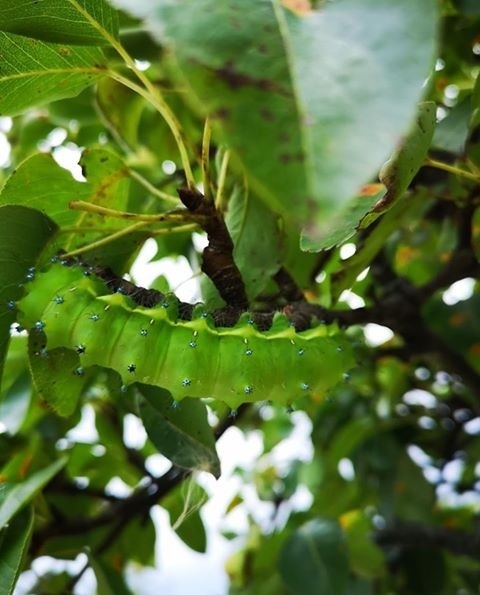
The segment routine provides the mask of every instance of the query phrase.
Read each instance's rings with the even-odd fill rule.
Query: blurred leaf
[[[12,517],[32,499],[64,466],[67,460],[66,458],[61,458],[43,469],[34,473],[26,478],[22,483],[8,483],[0,484],[0,528],[5,527]]]
[[[48,113],[52,123],[66,128],[69,133],[69,138],[75,141],[77,145],[82,145],[78,141],[84,129],[89,126],[100,124],[99,114],[95,106],[95,87],[87,87],[78,95],[58,101],[54,101],[48,105]],[[97,138],[88,145],[99,143],[99,139]],[[105,79],[103,77],[97,81],[97,85]],[[77,125],[79,128],[76,133]]]
[[[373,586],[372,580],[370,581],[356,577],[352,577],[349,582],[348,589],[346,592],[346,595],[374,595]]]
[[[38,153],[38,144],[46,138],[56,126],[45,114],[29,114],[23,117],[18,117],[14,119],[8,138],[12,146],[11,152],[12,164],[16,166],[20,162],[34,153]]]
[[[215,441],[212,429],[208,423],[206,406],[198,399],[185,398],[177,405],[168,392],[160,388],[146,385],[138,385],[139,391],[144,398],[139,398],[139,411],[149,437],[161,454],[167,457],[175,464],[186,469],[207,471],[213,474],[217,479],[220,475],[220,464],[215,447]]]
[[[33,514],[31,510],[26,509],[14,517],[8,525],[0,533],[0,593],[3,595],[9,595],[13,593],[16,581],[21,571],[28,547],[31,539],[33,528]]]
[[[42,1],[27,0],[26,2],[13,4],[3,2],[0,6],[0,30],[18,34],[46,41],[84,45],[106,45],[111,42],[105,38],[105,33],[114,38],[118,35],[118,18],[116,13],[105,0],[40,0]]]
[[[106,564],[103,560],[90,554],[89,555],[89,559],[90,565],[94,571],[97,582],[97,595],[135,595],[128,587],[123,577],[111,567]]]
[[[475,256],[480,263],[480,209],[478,206],[474,212],[472,219],[472,227],[471,231],[472,237],[472,246]]]
[[[287,412],[279,411],[275,411],[276,415],[270,419],[266,420],[262,420],[261,429],[263,436],[264,452],[269,452],[283,440],[287,438],[292,433],[294,426],[291,415]]]
[[[8,389],[3,397],[0,401],[0,420],[6,431],[13,435],[17,433],[23,423],[29,407],[31,399],[31,380],[26,371],[18,377]]]
[[[407,454],[403,453],[399,458],[396,466],[392,489],[394,511],[394,515],[400,518],[415,521],[424,522],[428,521],[433,511],[435,499],[435,489],[433,485],[426,480],[421,468],[415,464]]]
[[[457,242],[456,230],[446,220],[440,224],[435,221],[422,220],[399,229],[392,244],[395,248],[393,263],[396,272],[401,276],[411,280],[414,284],[419,285],[426,283],[435,277],[450,259]]]
[[[336,469],[339,461],[343,458],[349,457],[356,448],[367,439],[379,432],[378,422],[372,418],[363,417],[354,419],[338,428],[333,439],[328,447],[327,463],[332,469]]]
[[[35,593],[35,595],[64,595],[67,593],[72,581],[72,575],[65,571],[61,572],[49,571],[37,577],[35,583],[31,588],[31,593]]]
[[[411,547],[406,550],[400,557],[399,564],[405,576],[405,582],[404,591],[406,595],[441,595],[447,593],[445,589],[447,568],[444,555],[441,551],[435,549]]]
[[[455,4],[456,4],[458,9],[467,15],[480,15],[480,6],[476,0],[455,0]]]
[[[163,499],[161,504],[169,513],[172,527],[180,538],[189,548],[200,553],[205,553],[207,545],[207,538],[204,524],[200,515],[199,510],[202,504],[208,500],[207,495],[204,490],[190,479],[186,488],[182,486],[169,494],[167,498]]]
[[[374,258],[383,248],[387,239],[393,232],[399,228],[403,221],[408,221],[427,208],[428,203],[419,192],[415,195],[411,196],[406,195],[394,203],[393,207],[385,213],[371,232],[362,243],[361,247],[355,254],[342,264],[342,269],[336,273],[333,283],[333,293],[337,297],[345,290],[351,287],[357,278],[371,263]]]
[[[131,520],[122,532],[118,541],[114,542],[106,555],[110,557],[113,564],[119,567],[123,567],[132,562],[145,566],[155,566],[155,554],[156,532],[155,527],[151,518],[148,516],[144,518]],[[135,547],[131,546],[135,543]]]
[[[432,143],[433,147],[454,153],[459,155],[463,153],[470,121],[472,114],[472,106],[469,99],[464,99],[450,110],[446,117],[439,122],[436,128]]]
[[[20,285],[25,279],[28,267],[33,266],[37,258],[57,229],[53,221],[38,211],[17,205],[0,206],[0,381],[2,376],[4,361],[10,337],[10,326],[15,321],[14,302],[20,297],[21,291]]]
[[[147,21],[159,39],[172,45],[187,79],[204,107],[217,122],[220,138],[234,149],[256,189],[272,206],[307,225],[307,232],[313,241],[330,218],[375,172],[409,123],[431,64],[435,43],[435,2],[428,0],[420,5],[413,0],[397,0],[386,7],[383,2],[350,0],[339,3],[327,3],[318,11],[311,11],[301,17],[281,8],[278,3],[230,0],[221,4],[213,0],[156,1]],[[311,69],[320,55],[322,68]],[[401,71],[402,85],[396,84]]]
[[[451,305],[445,304],[442,299],[437,298],[429,301],[424,308],[424,313],[429,326],[445,341],[452,350],[465,358],[476,370],[480,371],[480,322],[478,315],[480,304],[480,293],[474,293],[470,298]]]
[[[0,116],[19,114],[29,107],[76,95],[99,78],[104,76],[106,66],[103,54],[100,49],[51,44],[8,33],[0,32],[0,53],[4,56],[8,56],[8,60],[4,59],[0,68]]]
[[[136,94],[126,87],[109,78],[104,78],[99,81],[96,88],[96,97],[98,107],[109,128],[116,136],[120,143],[125,145],[133,150],[138,143],[138,130],[141,116],[145,106],[143,98]]]
[[[355,510],[343,515],[340,520],[344,532],[348,550],[351,568],[355,573],[367,578],[372,578],[383,575],[385,571],[385,557],[381,549],[373,542],[372,537],[373,527],[371,522],[367,517],[363,511]]]
[[[317,519],[308,522],[293,533],[284,545],[278,561],[280,574],[292,593],[296,595],[343,595],[347,584],[348,576],[348,562],[345,542],[340,528],[337,522],[325,519]]]
[[[10,339],[9,347],[5,363],[2,387],[2,393],[10,388],[14,382],[27,368],[27,359],[28,337],[23,334],[13,334]]]

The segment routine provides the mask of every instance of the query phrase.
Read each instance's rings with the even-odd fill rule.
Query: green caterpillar
[[[26,295],[17,303],[19,323],[26,329],[42,329],[47,338],[46,350],[61,347],[76,349],[82,366],[71,373],[82,374],[85,367],[96,365],[113,369],[119,373],[125,386],[134,382],[161,386],[169,391],[177,401],[185,397],[211,397],[223,401],[234,409],[244,402],[269,400],[288,405],[301,395],[310,394],[321,397],[339,381],[354,364],[351,347],[334,328],[323,325],[297,333],[283,314],[276,314],[270,330],[259,332],[245,313],[234,327],[215,327],[202,305],[194,307],[191,321],[178,319],[178,301],[173,295],[152,308],[138,306],[128,297],[119,293],[111,294],[103,281],[80,266],[67,266],[57,263],[44,272],[36,273],[26,286]]]

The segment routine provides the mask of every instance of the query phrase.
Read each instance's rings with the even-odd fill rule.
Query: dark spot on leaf
[[[272,121],[276,118],[275,117],[273,113],[270,109],[266,108],[261,108],[259,111],[260,116],[265,120],[268,121]]]
[[[290,97],[291,93],[276,82],[266,78],[257,78],[247,74],[237,71],[231,61],[230,61],[220,68],[215,69],[216,74],[233,90],[237,90],[247,86],[254,87],[262,91],[274,92],[284,96]]]
[[[257,45],[257,49],[259,53],[263,54],[267,54],[268,52],[268,47],[266,44],[262,43],[261,43]]]
[[[283,163],[289,163],[293,161],[302,162],[304,158],[304,154],[300,151],[296,153],[284,153],[280,154],[280,161]]]
[[[212,113],[212,118],[214,119],[225,120],[229,118],[230,114],[230,110],[224,107],[220,107]]]

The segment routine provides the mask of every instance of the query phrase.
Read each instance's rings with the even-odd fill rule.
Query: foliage
[[[203,554],[209,546],[201,508],[211,495],[205,474],[221,475],[216,441],[234,426],[246,436],[262,436],[262,450],[252,469],[235,469],[237,493],[224,511],[226,538],[230,514],[241,509],[250,521],[226,565],[232,595],[476,594],[479,581],[479,443],[480,325],[478,313],[480,258],[480,9],[469,0],[334,0],[330,2],[301,0],[50,0],[0,3],[0,137],[11,150],[0,173],[0,593],[13,594],[19,575],[42,556],[71,561],[83,552],[83,567],[38,573],[31,593],[75,592],[87,569],[95,575],[98,593],[131,593],[127,570],[152,565],[157,535],[151,512],[158,504],[169,512],[173,529],[188,547]],[[263,352],[254,369],[255,379],[268,382],[268,403],[259,397],[233,411],[208,393],[181,400],[161,383],[160,353],[169,352],[169,373],[186,365],[178,340],[207,311],[209,332],[237,338],[246,350]],[[146,241],[155,243],[155,260],[182,257],[200,277],[202,310],[175,299],[165,277],[156,277],[150,290],[138,288],[127,275]],[[126,340],[126,327],[137,314],[166,306],[175,308],[175,321],[164,345],[152,344],[147,370],[127,387],[115,370],[120,359],[138,353],[138,342]],[[323,351],[322,376],[311,390],[285,396],[286,378],[300,378],[303,369],[267,344],[272,323],[282,325],[282,347],[308,335],[320,351],[333,334],[338,348]],[[97,289],[117,323],[108,327],[110,351],[102,355],[98,332],[95,356],[82,367],[85,345],[70,339],[85,330]],[[203,391],[220,395],[230,390],[212,341],[202,361]],[[62,300],[56,269],[80,279],[67,288],[77,315],[60,319],[51,305]],[[306,454],[279,463],[279,451],[301,430]],[[27,304],[41,313],[25,332],[19,325]],[[164,474],[153,473],[150,461],[160,453],[171,462]],[[67,154],[80,160],[74,177],[60,165]],[[340,361],[343,350],[354,353],[356,365],[347,373]],[[127,427],[145,428],[145,440],[129,443]],[[62,339],[48,346],[49,327],[56,324]],[[268,504],[269,518],[259,518],[256,504]],[[240,378],[244,371],[241,358],[229,377]],[[331,375],[339,383],[326,394]]]

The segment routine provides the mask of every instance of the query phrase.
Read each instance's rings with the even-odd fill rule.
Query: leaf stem
[[[215,206],[217,210],[222,211],[222,208],[224,200],[224,192],[227,172],[230,155],[230,151],[226,150],[223,156],[220,168],[218,179],[218,183],[216,195],[215,200]]]
[[[139,70],[134,60],[121,44],[104,26],[100,24],[78,0],[70,0],[70,2],[76,9],[102,36],[112,46],[143,85],[145,92],[140,94],[149,101],[158,111],[162,116],[169,127],[175,139],[179,150],[183,168],[185,172],[186,180],[189,188],[195,188],[195,182],[191,168],[187,150],[182,129],[180,124],[176,117],[155,86],[143,72]],[[129,79],[123,77],[119,78],[111,77],[123,84]],[[107,74],[112,75],[113,71],[108,71]]]
[[[124,228],[100,239],[91,243],[74,250],[70,251],[63,255],[66,258],[73,257],[86,252],[90,251],[108,244],[139,229],[148,225],[149,222],[141,221],[129,226]]]
[[[210,202],[212,201],[210,167],[210,161],[209,152],[210,152],[211,126],[208,116],[205,121],[202,142],[201,164],[202,168],[202,175],[204,195],[205,199]]]
[[[152,194],[152,195],[161,199],[173,205],[178,206],[179,202],[178,197],[168,194],[157,188],[150,182],[135,170],[129,169],[129,173],[130,177],[136,181]]]
[[[198,223],[188,223],[183,225],[178,225],[174,227],[168,227],[160,228],[154,231],[150,231],[152,236],[165,235],[175,233],[180,233],[193,231],[198,230]]]
[[[425,166],[433,167],[464,178],[478,182],[480,180],[480,176],[462,169],[434,159],[427,158],[424,163]]]
[[[120,219],[132,219],[138,222],[146,222],[177,221],[185,222],[186,221],[198,221],[200,216],[192,214],[186,210],[182,210],[177,212],[170,212],[159,214],[142,214],[124,211],[115,210],[84,201],[72,201],[68,204],[71,209],[76,210],[93,213],[99,215]]]
[[[106,74],[118,82],[129,88],[141,96],[154,106],[164,119],[169,127],[174,137],[178,147],[188,187],[195,188],[195,181],[191,167],[182,131],[179,123],[175,116],[156,89],[144,75],[139,71],[135,74],[142,74],[141,80],[148,82],[148,87],[144,88],[128,78],[113,70],[108,70]]]

